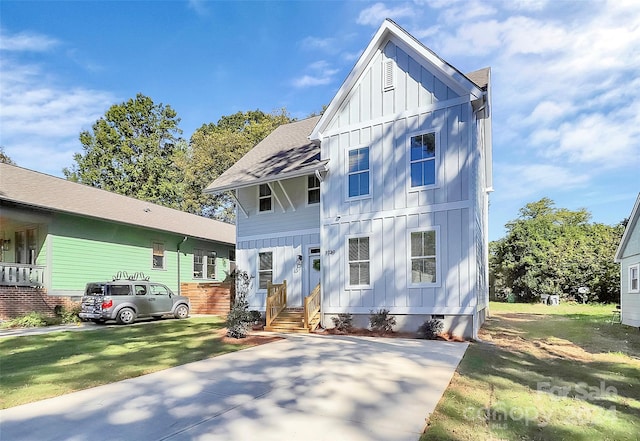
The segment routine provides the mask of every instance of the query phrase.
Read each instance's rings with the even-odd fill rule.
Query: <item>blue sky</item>
[[[73,162],[72,153],[82,151],[77,135],[91,126],[111,106],[143,93],[158,103],[171,105],[179,114],[184,137],[188,139],[197,127],[238,111],[257,109],[269,111],[285,107],[293,117],[303,118],[328,103],[385,17],[390,17],[463,73],[491,65],[493,77],[494,192],[490,201],[490,239],[502,237],[505,223],[518,216],[518,208],[547,195],[560,207],[590,209],[594,221],[615,224],[629,215],[640,188],[640,2],[620,0],[608,1],[516,0],[494,1],[453,0],[373,2],[326,2],[306,1],[256,2],[190,1],[1,1],[0,6],[0,144],[18,165],[57,176]]]

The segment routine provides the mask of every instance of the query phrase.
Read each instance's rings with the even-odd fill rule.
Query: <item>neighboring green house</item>
[[[129,276],[142,273],[153,281],[166,284],[177,293],[180,287],[193,291],[194,286],[212,286],[217,282],[223,282],[234,268],[235,252],[235,226],[18,167],[2,163],[0,169],[0,317],[14,315],[12,306],[16,301],[24,303],[25,295],[33,300],[35,291],[47,305],[66,303],[54,297],[81,297],[86,282],[109,280],[126,272]]]

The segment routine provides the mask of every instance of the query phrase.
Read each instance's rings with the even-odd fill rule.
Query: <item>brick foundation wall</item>
[[[14,318],[32,312],[36,312],[50,316],[55,316],[55,306],[61,306],[70,309],[80,305],[80,301],[75,301],[70,297],[49,296],[44,288],[9,286],[0,286],[0,319],[4,320]]]
[[[229,312],[231,303],[231,283],[181,283],[181,294],[189,298],[191,303],[191,314],[212,314],[226,317]]]

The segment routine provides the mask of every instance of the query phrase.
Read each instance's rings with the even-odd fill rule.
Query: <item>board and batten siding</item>
[[[475,314],[478,306],[478,272],[477,258],[485,251],[477,248],[485,224],[481,213],[477,213],[477,176],[471,173],[481,163],[477,146],[477,127],[469,96],[462,97],[446,84],[447,80],[436,70],[422,65],[404,51],[392,38],[371,61],[323,133],[321,157],[329,160],[329,171],[323,183],[321,216],[323,253],[323,312],[330,314],[345,312],[367,315],[372,309],[387,308],[394,314]],[[409,231],[436,229],[438,240],[438,283],[429,287],[411,285]],[[414,189],[410,187],[410,136],[430,132],[436,133],[436,185]],[[370,167],[370,196],[350,200],[347,194],[347,151],[360,147],[369,147]],[[366,289],[348,285],[348,241],[348,236],[369,236],[371,284]],[[382,84],[384,62],[394,61],[395,83],[393,88],[385,89]]]
[[[640,264],[640,221],[635,224],[622,253],[621,266],[621,319],[623,324],[636,327],[640,327],[640,292],[629,292],[629,267],[633,265]]]
[[[273,252],[273,266],[272,283],[282,283],[285,279],[287,283],[287,306],[302,306],[303,298],[311,292],[307,280],[308,264],[297,267],[296,260],[298,255],[305,257],[304,263],[310,247],[320,247],[320,241],[319,228],[317,233],[297,234],[294,230],[286,234],[277,234],[266,237],[245,240],[239,236],[236,251],[237,268],[241,271],[245,271],[253,277],[248,295],[249,308],[264,311],[266,307],[266,290],[258,290],[258,256],[260,252]]]
[[[239,242],[244,237],[274,233],[279,233],[319,228],[319,204],[307,205],[307,176],[280,181],[289,197],[285,195],[277,182],[270,183],[274,194],[272,202],[273,212],[258,212],[258,186],[242,188],[237,191],[237,196],[242,207],[247,211],[248,218],[239,210],[237,214],[237,236]],[[293,206],[289,203],[290,199]]]
[[[322,283],[324,295],[323,311],[329,313],[349,312],[356,314],[367,314],[373,309],[386,308],[397,314],[437,314],[472,313],[475,306],[475,269],[473,260],[469,257],[470,209],[459,209],[426,213],[376,217],[372,219],[348,222],[342,222],[325,225],[323,231],[323,243],[328,251],[322,255],[324,270]],[[415,287],[410,283],[411,269],[409,258],[409,232],[413,230],[425,230],[436,229],[439,238],[438,287]],[[353,288],[348,285],[348,244],[346,239],[351,236],[369,236],[370,262],[370,286],[366,288]]]

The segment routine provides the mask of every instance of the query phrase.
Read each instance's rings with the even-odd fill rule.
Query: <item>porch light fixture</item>
[[[298,268],[300,268],[302,266],[303,260],[303,256],[301,255],[297,255],[296,266]]]
[[[10,240],[11,239],[0,239],[0,245],[3,251],[7,251],[9,250]]]

